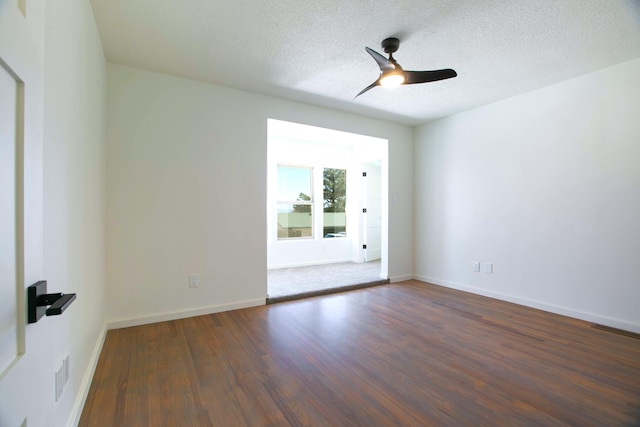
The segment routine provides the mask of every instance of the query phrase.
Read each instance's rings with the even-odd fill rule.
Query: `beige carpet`
[[[355,263],[351,262],[268,270],[268,298],[270,303],[299,297],[325,293],[329,290],[349,288],[355,285],[388,283],[388,281],[380,277],[381,264],[379,260],[367,263]]]

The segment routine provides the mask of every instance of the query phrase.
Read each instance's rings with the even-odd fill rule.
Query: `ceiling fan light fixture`
[[[403,84],[405,80],[404,73],[403,75],[402,71],[395,70],[383,76],[380,79],[380,85],[387,87],[396,87]]]

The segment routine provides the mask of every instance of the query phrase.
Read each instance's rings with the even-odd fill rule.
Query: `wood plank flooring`
[[[79,426],[481,426],[640,426],[640,339],[597,328],[588,323],[484,297],[414,281],[331,295],[108,332]]]

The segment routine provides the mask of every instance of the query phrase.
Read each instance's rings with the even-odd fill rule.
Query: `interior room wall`
[[[105,330],[104,288],[105,262],[105,166],[104,145],[106,133],[106,65],[100,41],[89,2],[78,0],[60,0],[55,2],[0,2],[0,56],[14,67],[25,83],[24,224],[25,246],[24,287],[43,279],[48,280],[48,292],[77,293],[77,300],[60,316],[45,317],[25,327],[25,353],[0,381],[0,426],[53,427],[75,425],[89,384]],[[55,401],[54,375],[67,355],[70,363],[69,378],[58,401]]]
[[[393,281],[412,277],[412,172],[413,132],[409,127],[331,110],[109,63],[108,68],[107,193],[107,261],[108,317],[112,327],[117,327],[265,303],[266,294],[266,229],[267,119],[271,118],[389,139],[389,189],[391,201],[389,208],[389,275]],[[199,287],[189,288],[189,274],[198,274]]]
[[[77,299],[65,313],[57,318],[43,319],[55,329],[52,335],[62,337],[52,341],[47,351],[53,364],[48,370],[48,379],[54,380],[53,370],[68,354],[70,359],[70,378],[55,409],[62,421],[70,411],[73,425],[79,418],[106,331],[106,293],[105,288],[106,266],[106,87],[106,62],[90,3],[80,0],[64,0],[47,4],[47,28],[45,36],[44,205],[44,270],[50,291],[77,293]],[[47,389],[49,396],[53,395],[53,386]],[[57,425],[47,422],[47,426]]]
[[[415,256],[417,279],[516,302],[640,333],[640,264],[637,260],[640,249],[640,122],[640,59],[628,62],[539,90],[424,125],[416,129],[415,160],[416,189]],[[493,274],[472,271],[473,261],[493,264]]]

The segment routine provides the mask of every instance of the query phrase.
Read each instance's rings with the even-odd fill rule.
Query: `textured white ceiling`
[[[413,125],[526,92],[616,64],[640,57],[640,0],[251,0],[91,0],[108,60],[141,68]],[[379,69],[364,48],[368,46],[381,53],[380,40],[392,35],[401,39],[400,49],[394,56],[405,70],[455,69],[459,77],[438,82],[404,86],[392,90],[377,87],[354,100],[354,96],[378,77]]]

